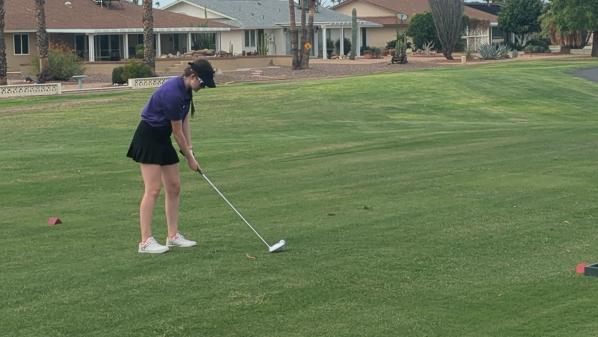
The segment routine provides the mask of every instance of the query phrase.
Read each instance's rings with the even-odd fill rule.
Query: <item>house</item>
[[[72,49],[83,59],[94,64],[106,63],[134,58],[136,53],[136,47],[143,44],[143,8],[127,1],[109,0],[50,0],[45,3],[46,28],[50,45],[63,45]],[[217,46],[218,35],[231,29],[228,25],[221,23],[172,12],[153,9],[156,55],[183,53],[192,49],[206,48],[206,43]],[[37,54],[35,7],[34,0],[5,0],[5,40],[8,68],[8,72],[32,73],[31,64]]]
[[[220,34],[222,48],[234,54],[243,54],[254,53],[270,55],[291,55],[291,46],[289,4],[288,0],[177,0],[162,8],[169,11],[191,15],[200,18],[219,21],[233,27],[230,31]],[[344,54],[344,39],[340,39],[341,35],[351,41],[351,13],[344,15],[324,7],[317,7],[314,19],[314,41],[317,41],[311,50],[312,56],[327,58],[332,51],[329,46],[339,40],[339,54]],[[358,25],[361,29],[368,28],[381,28],[382,25],[359,19]],[[300,10],[296,9],[295,13],[298,29],[300,24]],[[324,52],[323,41],[328,41],[328,52]],[[364,44],[362,42],[358,42],[360,47]]]
[[[352,8],[356,8],[358,17],[363,20],[380,24],[382,28],[372,28],[364,29],[361,40],[367,45],[382,48],[386,46],[387,42],[396,39],[397,31],[402,32],[406,31],[411,19],[415,14],[429,12],[431,11],[428,0],[346,0],[333,7],[334,11],[344,14],[352,13]],[[471,26],[466,27],[463,38],[467,40],[468,48],[476,48],[482,43],[489,43],[503,36],[497,28],[498,24],[497,14],[487,11],[480,10],[477,5],[473,6],[465,2],[464,14],[470,18]]]

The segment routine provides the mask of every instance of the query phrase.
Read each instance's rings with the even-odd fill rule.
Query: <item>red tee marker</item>
[[[50,217],[48,220],[48,225],[55,225],[60,224],[63,222],[59,219],[61,218],[55,217]]]

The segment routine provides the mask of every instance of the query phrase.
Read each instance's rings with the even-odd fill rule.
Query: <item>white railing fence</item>
[[[15,97],[35,96],[58,95],[62,93],[62,85],[59,83],[50,83],[48,84],[26,84],[12,85],[0,86],[0,98]]]

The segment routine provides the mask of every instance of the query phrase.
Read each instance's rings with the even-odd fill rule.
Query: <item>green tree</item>
[[[406,31],[406,35],[412,38],[414,44],[417,49],[422,49],[424,44],[433,41],[435,48],[440,48],[441,44],[437,34],[432,13],[427,12],[425,13],[419,13],[414,15],[410,22],[408,30]]]
[[[576,34],[582,31],[589,31],[593,33],[593,39],[592,56],[598,57],[598,0],[552,0],[549,6],[549,10],[545,16],[545,26],[552,26],[561,37],[561,44],[567,51],[569,47],[562,37],[567,35]]]
[[[526,45],[527,41],[531,39],[533,33],[540,32],[541,29],[539,17],[541,16],[543,9],[543,5],[542,0],[506,0],[504,6],[499,14],[498,21],[500,27],[503,31],[515,34],[515,41],[513,41],[516,46],[522,47]]]

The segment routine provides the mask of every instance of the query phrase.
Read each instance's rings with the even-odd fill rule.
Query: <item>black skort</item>
[[[153,127],[145,121],[141,121],[138,126],[133,137],[131,144],[127,153],[127,157],[131,158],[136,162],[144,164],[171,165],[179,162],[179,158],[175,149],[173,146],[171,138],[172,130],[171,126],[159,127]]]

